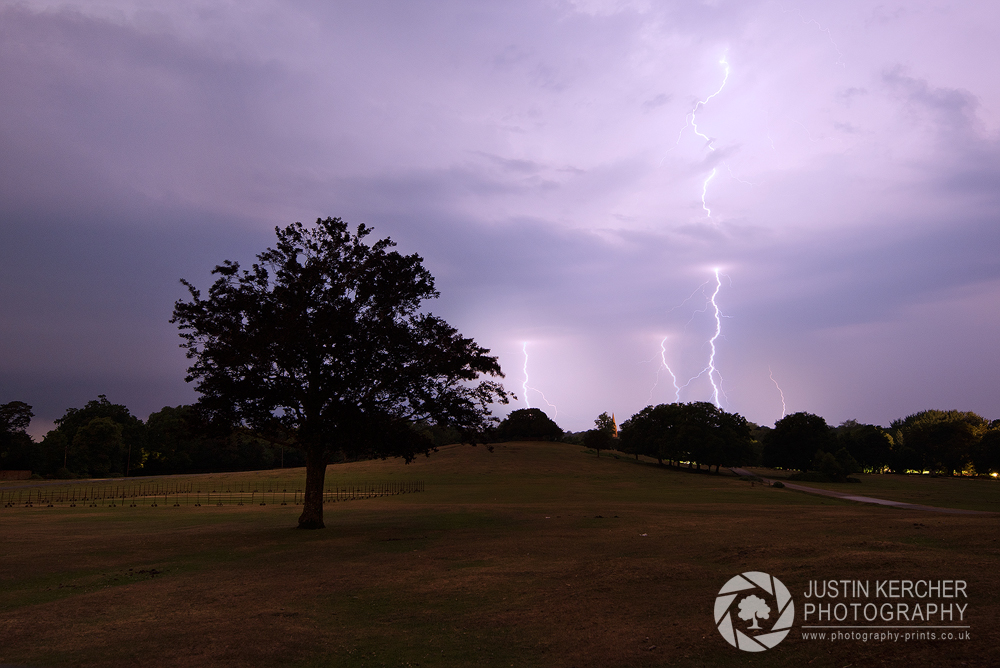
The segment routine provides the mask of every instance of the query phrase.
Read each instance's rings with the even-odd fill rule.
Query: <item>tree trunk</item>
[[[325,528],[323,521],[323,493],[327,463],[325,448],[319,446],[306,449],[306,484],[303,505],[303,511],[298,521],[298,529],[320,529]]]

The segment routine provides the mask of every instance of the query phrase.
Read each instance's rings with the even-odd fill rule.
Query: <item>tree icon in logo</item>
[[[770,608],[764,600],[754,595],[750,595],[742,600],[739,605],[739,618],[745,620],[753,620],[751,626],[747,629],[760,630],[761,628],[757,623],[758,618],[768,620],[770,613]]]
[[[759,652],[774,647],[787,636],[794,621],[794,606],[788,589],[777,579],[763,572],[751,571],[733,577],[722,587],[715,601],[715,621],[722,636],[732,645],[743,651]],[[742,631],[734,625],[734,616],[753,623]],[[777,618],[770,629],[759,626],[758,620],[771,620],[772,610]]]

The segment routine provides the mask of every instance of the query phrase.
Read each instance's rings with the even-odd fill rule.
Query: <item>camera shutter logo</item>
[[[794,620],[794,606],[788,589],[777,579],[763,572],[751,571],[731,578],[720,590],[715,603],[715,621],[722,636],[733,646],[745,651],[758,652],[774,647],[788,635]],[[740,620],[752,623],[743,630],[735,627],[741,622],[734,620],[734,615]],[[769,628],[759,622],[774,619],[774,624]],[[761,631],[754,635],[749,635],[743,631]]]

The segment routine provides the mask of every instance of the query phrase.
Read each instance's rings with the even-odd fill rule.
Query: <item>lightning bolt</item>
[[[724,164],[729,172],[730,176],[735,180],[742,184],[747,185],[753,187],[754,183],[741,179],[735,175],[733,171],[727,161]]]
[[[719,95],[725,87],[731,70],[726,51],[718,63],[723,66],[724,70],[723,80],[717,90],[702,100],[697,100],[694,106],[685,119],[685,124],[679,132],[675,147],[678,145],[685,129],[691,127],[695,135],[704,140],[706,148],[712,153],[716,150],[713,145],[714,139],[700,131],[697,124],[697,113],[715,97]],[[717,168],[713,168],[711,172],[703,181],[701,198],[702,206],[707,218],[711,219],[711,210],[707,205],[706,201],[709,184],[717,173]]]
[[[694,134],[705,140],[707,148],[711,151],[716,151],[712,144],[715,140],[700,132],[697,126],[696,115],[699,109],[705,106],[708,102],[721,93],[727,83],[730,72],[730,65],[727,60],[727,54],[725,51],[719,62],[724,68],[724,75],[723,80],[718,89],[703,100],[697,101],[695,105],[687,117],[687,124],[685,128],[689,125],[693,128]]]
[[[528,391],[532,390],[538,393],[542,399],[554,412],[553,418],[558,417],[558,410],[556,406],[547,400],[544,394],[539,389],[529,386],[528,365],[528,358],[527,343],[523,341],[522,348],[524,356],[523,370],[524,378],[522,385],[524,396],[524,400],[527,408],[531,408],[528,396]]]
[[[786,415],[786,407],[784,395],[782,390],[773,376],[770,366],[769,367],[769,374],[770,378],[778,390],[781,399],[782,409],[782,413],[781,418],[784,418]]]
[[[675,401],[680,403],[680,387],[677,383],[677,378],[672,370],[666,360],[666,353],[665,344],[668,338],[665,336],[660,343],[660,357],[661,363],[656,372],[656,379],[650,391],[649,398],[649,402],[652,403],[652,398],[653,392],[658,385],[660,377],[660,371],[664,369],[670,374],[675,391]]]
[[[678,385],[676,376],[666,361],[666,336],[661,341],[661,364],[657,371],[657,379],[650,391],[650,402],[653,390],[658,385],[660,369],[666,369],[673,379],[676,399],[679,403],[681,391],[691,385],[694,381],[703,376],[707,376],[712,388],[712,401],[715,406],[721,408],[720,396],[725,396],[721,386],[723,379],[715,364],[717,349],[716,343],[722,332],[721,324],[723,316],[717,301],[718,295],[721,289],[721,276],[719,268],[714,268],[715,286],[711,295],[707,299],[705,308],[695,311],[695,313],[703,313],[711,309],[715,325],[714,332],[707,342],[709,347],[709,357],[705,367],[683,385]],[[709,282],[705,282],[681,304],[688,301]]]
[[[814,19],[806,19],[801,12],[796,10],[795,12],[803,24],[809,25],[813,25],[821,32],[825,32],[830,43],[833,47],[837,54],[837,59],[834,63],[846,69],[846,63],[843,59],[844,55],[839,48],[833,37],[832,31],[828,28],[824,28],[819,22]],[[787,13],[794,10],[790,10],[782,9],[783,13]]]
[[[706,213],[706,218],[711,218],[711,211],[706,202],[707,191],[709,182],[716,176],[717,169],[713,168],[710,174],[703,183],[703,187],[701,199],[703,209]]]
[[[716,287],[709,300],[712,309],[716,327],[713,335],[709,341],[710,353],[708,363],[705,369],[708,373],[708,377],[713,389],[712,397],[712,401],[717,408],[721,407],[719,399],[720,389],[719,385],[722,380],[715,366],[716,346],[716,342],[721,334],[721,314],[716,299],[721,288],[721,283],[720,272],[717,267],[714,271],[716,280]],[[719,377],[719,384],[714,380],[717,374]]]

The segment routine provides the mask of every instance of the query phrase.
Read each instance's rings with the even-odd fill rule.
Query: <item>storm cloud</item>
[[[409,2],[63,2],[0,3],[0,401],[21,400],[35,406],[37,436],[68,408],[104,394],[140,415],[197,398],[183,379],[186,365],[170,315],[184,277],[204,287],[212,267],[226,258],[246,262],[272,242],[274,227],[330,215],[365,224],[425,258],[443,296],[427,307],[497,353],[519,403],[545,408],[565,429],[586,429],[602,410],[622,417],[676,396],[663,360],[684,384],[705,368],[714,322],[705,306],[719,268],[722,327],[716,358],[723,407],[769,425],[785,411],[814,411],[834,423],[851,418],[882,424],[925,408],[962,409],[1000,418],[994,379],[998,376],[1000,120],[994,30],[1000,11],[993,3],[846,3],[570,1],[489,3]],[[682,389],[681,400],[708,400],[712,393],[704,374]]]

